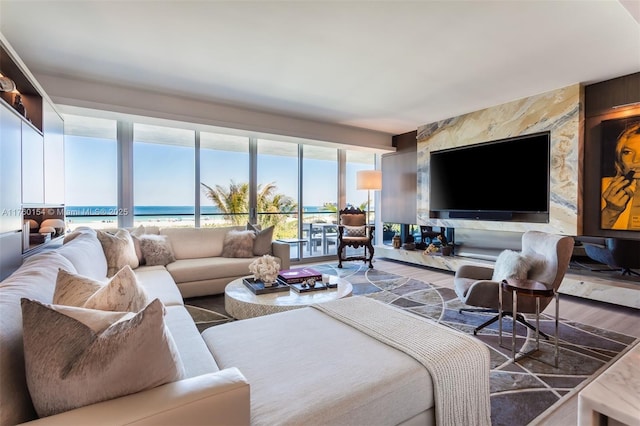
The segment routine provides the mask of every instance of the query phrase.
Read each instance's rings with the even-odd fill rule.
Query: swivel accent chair
[[[573,249],[574,241],[572,237],[556,235],[537,231],[526,231],[522,237],[522,254],[532,261],[533,265],[527,274],[527,279],[538,281],[557,291],[568,268]],[[501,281],[492,281],[494,268],[472,265],[463,265],[456,272],[454,278],[455,291],[461,301],[475,308],[461,308],[459,312],[481,312],[498,313],[499,305],[499,295]],[[516,320],[530,329],[535,330],[534,326],[527,321],[521,313],[536,313],[536,297],[523,297],[518,300],[518,312],[516,316]],[[475,328],[474,333],[499,320],[499,316],[497,315]],[[503,306],[512,306],[512,293],[503,291]],[[553,297],[544,298],[540,297],[540,313],[552,301]],[[503,311],[503,316],[512,316],[512,312]],[[544,337],[548,339],[547,335],[541,332]]]
[[[622,275],[635,275],[640,276],[640,273],[631,269],[640,269],[640,240],[632,240],[616,238],[606,238],[604,246],[588,243],[584,243],[584,249],[587,256],[592,259],[600,263],[608,265],[611,269],[593,269],[593,271],[601,271],[619,270]]]

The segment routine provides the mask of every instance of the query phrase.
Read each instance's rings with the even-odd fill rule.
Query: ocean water
[[[193,215],[195,210],[194,206],[134,206],[134,215],[160,215],[164,216],[169,215]],[[105,215],[114,215],[125,214],[115,206],[66,206],[65,210],[66,216],[82,216]],[[215,206],[201,206],[201,214],[219,214],[222,212]],[[328,211],[322,206],[304,206],[303,211],[309,213],[324,212]]]

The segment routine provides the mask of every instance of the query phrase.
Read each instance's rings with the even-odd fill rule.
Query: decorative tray
[[[277,280],[277,285],[266,287],[262,281],[257,281],[253,278],[243,278],[243,282],[246,287],[256,295],[271,293],[276,292],[289,291],[290,286]]]
[[[289,287],[299,293],[303,293],[316,291],[327,290],[327,286],[324,283],[320,282],[316,282],[315,286],[314,287],[304,286],[303,288],[303,285],[299,283],[293,284],[289,284]]]

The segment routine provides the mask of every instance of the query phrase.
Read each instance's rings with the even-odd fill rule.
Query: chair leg
[[[482,308],[460,308],[458,313],[467,312],[494,313],[498,311],[494,309]],[[474,335],[477,335],[478,331],[498,321],[500,315],[497,315],[486,321],[474,329]],[[536,330],[535,326],[534,326],[527,321],[522,314],[516,314],[516,321],[534,331]],[[549,336],[545,333],[539,330],[539,334],[549,341]],[[512,317],[513,313],[511,312],[503,312],[503,317],[508,316]]]
[[[622,270],[622,275],[635,275],[640,276],[640,273],[634,271],[628,268],[626,268]]]
[[[477,332],[482,329],[498,321],[499,317],[500,316],[494,316],[494,317],[475,328],[473,332],[475,336],[476,334],[477,336]]]

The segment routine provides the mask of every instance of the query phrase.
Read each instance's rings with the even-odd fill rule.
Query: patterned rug
[[[633,337],[561,319],[559,328],[560,342],[559,368],[553,368],[554,343],[540,339],[540,351],[533,355],[541,359],[525,358],[514,364],[510,358],[510,349],[501,347],[498,343],[498,323],[479,331],[477,338],[487,345],[491,353],[491,374],[490,378],[492,425],[498,426],[507,425],[511,426],[526,425],[555,404],[559,403],[580,389],[606,365],[635,341]],[[459,308],[467,306],[459,301],[453,290],[374,269],[370,269],[357,262],[350,262],[340,269],[334,264],[314,266],[319,272],[337,275],[351,282],[354,289],[353,294],[372,298],[410,311],[471,335],[475,327],[490,318],[493,314],[469,313],[458,313]],[[224,295],[185,299],[188,309],[200,330],[234,320],[224,312]],[[517,345],[526,351],[535,347],[534,335],[529,329],[518,323],[516,327]],[[510,318],[503,322],[503,346],[510,348],[512,327]],[[554,318],[542,315],[540,326],[542,331],[554,334]]]

